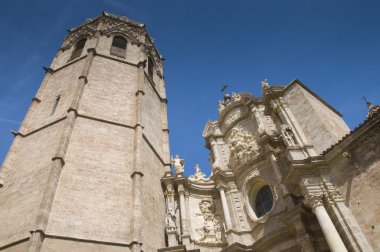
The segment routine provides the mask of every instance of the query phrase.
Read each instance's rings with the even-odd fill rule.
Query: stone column
[[[190,215],[190,208],[189,197],[190,195],[188,191],[186,191],[185,194],[185,205],[186,211],[187,225],[187,229],[189,236],[190,237],[191,237],[192,229],[192,225]]]
[[[369,252],[374,251],[364,235],[355,219],[350,210],[345,204],[345,199],[338,190],[331,182],[327,176],[324,176],[322,180],[324,186],[327,190],[328,195],[328,199],[326,202],[326,209],[332,219],[339,223],[341,227],[341,233],[346,239],[346,244],[354,250],[357,251],[364,251]]]
[[[185,190],[183,184],[179,184],[178,186],[178,190],[180,201],[180,214],[181,218],[182,234],[182,241],[183,245],[190,245],[190,236],[188,232],[187,223],[185,201]]]
[[[321,229],[332,252],[348,252],[339,234],[334,225],[323,204],[322,195],[306,195],[305,197],[307,200],[317,218],[320,225]]]
[[[224,216],[226,226],[226,230],[228,230],[232,228],[231,216],[229,210],[225,194],[224,187],[220,186],[218,188],[219,190],[222,204]]]

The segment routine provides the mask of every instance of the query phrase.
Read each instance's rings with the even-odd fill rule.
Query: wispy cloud
[[[0,122],[6,123],[10,123],[18,125],[22,124],[21,123],[20,121],[12,120],[13,119],[0,118]]]

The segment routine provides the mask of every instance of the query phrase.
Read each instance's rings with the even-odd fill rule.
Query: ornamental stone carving
[[[238,108],[234,110],[227,115],[224,121],[224,125],[226,128],[229,124],[230,125],[240,118],[242,114],[242,112],[240,108]]]
[[[237,162],[241,162],[245,161],[251,157],[257,155],[258,153],[258,146],[256,140],[256,139],[253,135],[242,129],[234,128],[231,133],[229,143],[232,161],[233,160]]]
[[[209,178],[206,178],[206,174],[202,172],[198,164],[196,164],[194,168],[196,172],[194,172],[196,173],[188,178],[191,181],[200,182],[204,181],[203,182],[211,181],[210,180]]]
[[[62,48],[60,49],[64,51],[68,49],[72,46],[81,38],[85,38],[89,39],[95,36],[97,29],[98,21],[94,22],[86,22],[86,24],[79,28],[74,30],[70,30],[68,35],[66,37]]]
[[[210,244],[217,244],[221,243],[221,228],[219,220],[218,221],[215,217],[215,213],[216,209],[214,202],[210,199],[203,199],[199,204],[199,206],[200,212],[195,215],[202,216],[203,218],[203,225],[197,228],[196,229],[199,239],[195,240],[198,242]]]
[[[226,107],[226,106],[222,100],[219,100],[218,103],[218,110],[220,114]]]
[[[295,136],[292,129],[289,125],[283,124],[282,123],[281,128],[282,135],[284,139],[287,144],[287,145],[292,146],[296,145],[297,143]]]
[[[238,94],[234,92],[233,91],[232,96],[234,102],[241,100],[241,98],[240,94]]]

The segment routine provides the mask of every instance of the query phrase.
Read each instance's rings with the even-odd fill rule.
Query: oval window
[[[273,206],[273,196],[270,188],[269,185],[263,185],[257,191],[257,186],[255,189],[255,185],[251,190],[250,197],[250,202],[251,206],[254,211],[257,218],[259,218],[263,216],[271,210]]]

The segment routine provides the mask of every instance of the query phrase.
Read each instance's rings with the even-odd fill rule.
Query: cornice
[[[341,140],[327,148],[322,154],[327,160],[331,160],[341,155],[346,152],[349,153],[359,146],[363,145],[367,141],[380,133],[380,110],[378,113],[371,117],[367,119],[357,127],[344,136]]]

